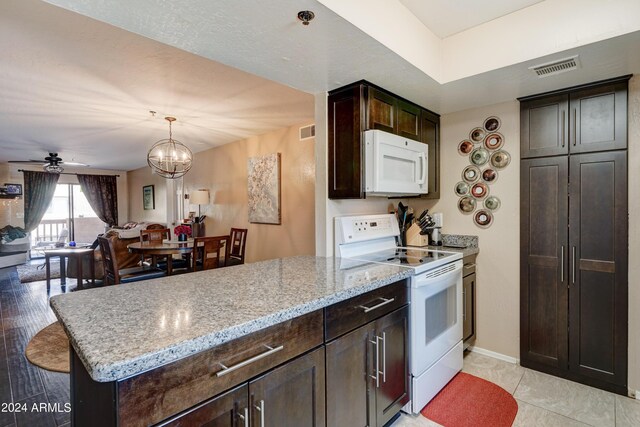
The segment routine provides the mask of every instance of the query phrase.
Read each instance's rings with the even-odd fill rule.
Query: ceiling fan
[[[32,165],[42,165],[44,170],[51,173],[62,173],[64,169],[63,169],[62,165],[76,167],[88,167],[89,165],[83,163],[75,162],[67,162],[62,160],[58,155],[58,153],[49,153],[49,155],[42,160],[8,161],[10,163],[14,163]]]

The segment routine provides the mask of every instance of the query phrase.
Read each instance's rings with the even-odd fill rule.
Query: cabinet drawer
[[[155,423],[191,407],[248,380],[309,350],[323,343],[322,311],[318,310],[291,320],[275,325],[156,369],[119,382],[117,386],[119,421],[126,420],[127,425],[147,425]]]
[[[329,341],[339,336],[392,311],[406,304],[408,300],[407,291],[407,280],[402,280],[392,284],[352,298],[325,308],[325,340]]]

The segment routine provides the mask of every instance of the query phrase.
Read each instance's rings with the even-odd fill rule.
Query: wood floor
[[[69,426],[70,414],[65,412],[65,404],[70,403],[69,388],[69,375],[44,370],[31,364],[24,355],[24,349],[31,338],[41,329],[57,319],[49,307],[45,282],[20,283],[15,267],[0,269],[0,333],[2,337],[0,348],[0,427],[9,426]],[[60,288],[59,280],[52,280],[51,296],[63,292]],[[23,411],[16,412],[17,408]]]

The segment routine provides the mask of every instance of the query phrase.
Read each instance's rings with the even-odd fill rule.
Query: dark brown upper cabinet
[[[439,140],[439,115],[395,95],[365,81],[360,81],[328,93],[328,193],[330,199],[361,199],[367,197],[364,188],[364,154],[363,131],[373,129],[377,129],[429,144],[429,156],[428,160],[429,170],[429,193],[424,198],[435,199],[439,198],[439,163],[440,159]]]
[[[627,148],[627,86],[630,75],[619,78],[548,93],[521,98],[521,158],[532,158],[577,153],[595,152],[622,149]]]

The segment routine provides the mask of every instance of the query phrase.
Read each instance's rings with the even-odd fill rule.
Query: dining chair
[[[195,254],[193,258],[194,265],[192,271],[196,271],[200,266],[200,270],[207,270],[226,266],[227,261],[229,258],[230,236],[215,236],[213,237],[196,237],[194,240],[194,250]]]
[[[230,240],[231,242],[229,254],[229,258],[226,264],[227,266],[244,264],[246,244],[247,235],[248,229],[231,228],[230,233]]]
[[[118,268],[117,260],[114,247],[110,239],[99,235],[98,239],[104,268],[104,283],[116,285],[122,283],[127,283],[166,276],[166,273],[160,269],[152,266],[143,266],[121,269]]]
[[[147,229],[140,230],[140,240],[142,243],[155,244],[162,244],[164,239],[170,239],[170,229],[164,227],[158,224],[153,224],[146,228]],[[158,259],[166,259],[166,256],[160,256],[152,255],[151,258],[150,265],[158,267]],[[144,256],[142,256],[142,261],[145,262]]]

